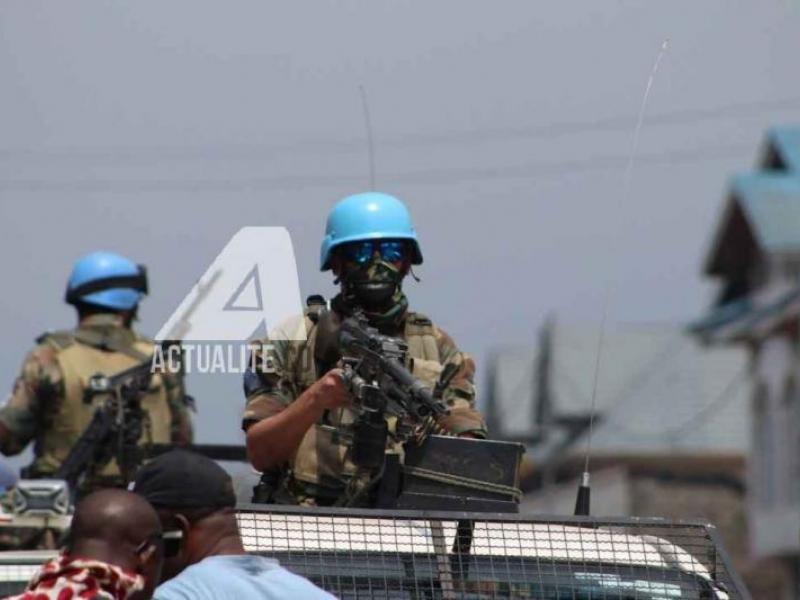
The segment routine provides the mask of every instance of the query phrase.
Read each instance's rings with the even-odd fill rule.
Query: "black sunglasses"
[[[164,547],[164,556],[167,558],[177,556],[180,552],[183,541],[183,531],[178,529],[176,530],[169,530],[164,532],[162,536]]]

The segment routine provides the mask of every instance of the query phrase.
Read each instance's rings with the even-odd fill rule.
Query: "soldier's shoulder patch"
[[[60,351],[75,343],[75,338],[72,331],[64,330],[60,331],[47,331],[36,338],[36,343],[40,345],[48,345]]]

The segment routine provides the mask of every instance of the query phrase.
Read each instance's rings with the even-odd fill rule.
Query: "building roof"
[[[783,169],[797,173],[800,173],[800,126],[785,126],[772,128],[767,132],[767,158],[765,167],[768,168],[774,167],[777,162]]]
[[[706,348],[678,326],[630,326],[606,329],[596,396],[597,418],[593,439],[593,454],[716,453],[744,453],[748,443],[747,414],[749,387],[746,377],[747,357],[743,349],[732,347]],[[554,419],[584,416],[590,413],[594,368],[597,351],[598,328],[556,324],[552,330],[549,369],[550,413]],[[536,425],[535,418],[542,398],[534,392],[539,385],[543,370],[535,368],[542,349],[518,349],[499,351],[495,357],[491,393],[496,430],[492,435],[533,436],[553,426]],[[582,437],[568,444],[573,451],[582,452]]]
[[[800,171],[798,175],[783,175],[763,173],[735,176],[732,182],[732,194],[742,207],[760,245],[768,251],[779,251],[783,250],[796,251],[800,250]]]
[[[712,343],[731,342],[765,337],[786,323],[800,317],[800,285],[784,282],[763,288],[744,298],[711,309],[708,314],[689,325],[690,331],[701,336],[705,342]]]
[[[742,270],[749,262],[746,254],[756,251],[763,253],[800,253],[800,175],[765,172],[739,175],[732,178],[729,188],[729,196],[726,207],[719,221],[706,261],[704,270],[707,274],[720,275]]]
[[[754,252],[771,253],[800,252],[800,126],[784,126],[768,129],[765,142],[765,151],[759,165],[759,171],[736,176],[730,181],[728,198],[705,262],[704,273],[711,275],[728,275],[744,270],[752,261]]]
[[[767,335],[784,322],[800,315],[800,287],[787,269],[779,271],[769,268],[759,270],[770,274],[769,280],[756,282],[752,276],[763,264],[765,256],[771,255],[796,260],[800,253],[800,126],[771,128],[766,136],[766,150],[758,172],[737,175],[730,181],[728,202],[717,227],[704,269],[706,274],[723,276],[725,283],[717,304],[705,315],[690,325],[690,330],[709,342],[734,341]]]

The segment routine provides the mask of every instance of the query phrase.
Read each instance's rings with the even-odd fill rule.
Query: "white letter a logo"
[[[211,341],[245,341],[261,330],[271,329],[294,318],[301,323],[302,306],[294,250],[288,231],[282,227],[245,227],[235,234],[157,334],[156,340]],[[294,326],[284,330],[290,332],[289,339],[305,339],[305,328]]]

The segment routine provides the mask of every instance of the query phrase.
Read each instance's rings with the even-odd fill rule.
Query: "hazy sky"
[[[114,249],[149,265],[152,293],[141,308],[141,329],[154,333],[231,235],[244,225],[285,225],[294,237],[303,292],[333,294],[329,276],[316,270],[326,211],[339,197],[368,188],[368,167],[359,84],[367,90],[375,136],[378,187],[408,201],[419,230],[425,262],[407,288],[413,305],[431,316],[482,362],[491,346],[530,343],[545,314],[553,310],[561,320],[598,323],[605,287],[611,288],[609,320],[682,323],[699,315],[709,302],[711,287],[698,273],[730,174],[753,166],[766,126],[800,121],[800,4],[794,1],[614,2],[382,2],[48,2],[7,0],[0,5],[0,195],[3,292],[0,296],[0,323],[6,342],[0,361],[0,378],[9,388],[24,354],[41,331],[73,325],[72,309],[62,303],[63,287],[74,257],[97,248]],[[239,442],[240,379],[204,377],[190,381],[200,405],[199,440]],[[627,201],[623,183],[637,115],[653,63],[666,37],[670,42],[653,84]]]

